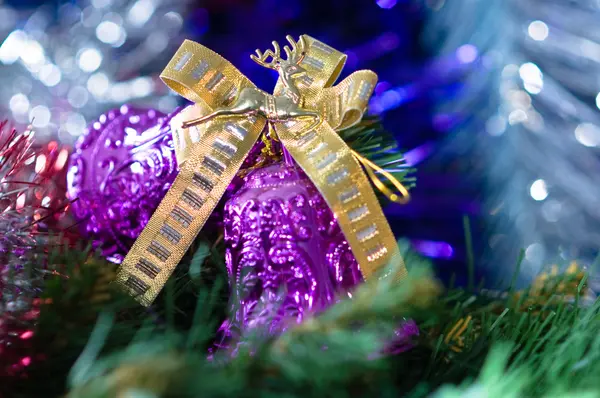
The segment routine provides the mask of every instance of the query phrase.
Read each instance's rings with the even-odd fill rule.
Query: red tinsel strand
[[[30,345],[39,313],[40,303],[39,298],[43,279],[48,272],[45,253],[55,245],[63,244],[52,237],[70,223],[66,214],[69,203],[66,194],[66,167],[69,153],[68,148],[62,148],[54,141],[39,147],[35,145],[33,132],[29,130],[21,133],[11,128],[6,120],[0,123],[0,379],[6,377],[25,376],[24,370],[37,358],[31,351]]]

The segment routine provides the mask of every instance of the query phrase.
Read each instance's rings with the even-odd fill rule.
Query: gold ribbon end
[[[370,179],[377,189],[392,202],[402,204],[407,204],[410,200],[410,194],[407,188],[396,178],[389,172],[381,168],[366,158],[356,152],[357,151],[352,150],[353,155],[364,167]],[[398,193],[396,193],[387,187],[383,181],[374,173],[376,172],[382,175],[391,182],[398,191]]]

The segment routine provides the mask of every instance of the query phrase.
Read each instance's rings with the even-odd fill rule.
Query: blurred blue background
[[[418,180],[411,204],[389,206],[385,209],[396,235],[410,239],[415,249],[436,260],[436,269],[445,280],[455,273],[459,282],[465,282],[467,256],[463,217],[470,217],[476,275],[494,283],[509,280],[521,248],[525,252],[519,280],[524,283],[550,263],[565,264],[574,259],[586,266],[595,260],[600,242],[600,163],[597,156],[600,145],[600,74],[600,11],[598,0],[563,1],[543,0],[286,0],[79,0],[66,1],[6,0],[0,4],[0,116],[23,126],[32,122],[40,139],[72,144],[90,121],[106,110],[130,102],[170,112],[182,101],[167,90],[157,77],[183,39],[196,40],[225,56],[262,89],[271,89],[277,77],[254,64],[248,56],[257,48],[266,48],[271,41],[307,33],[349,55],[345,74],[364,68],[376,70],[380,79],[369,109],[383,118],[386,128],[394,132],[409,164],[418,168]]]

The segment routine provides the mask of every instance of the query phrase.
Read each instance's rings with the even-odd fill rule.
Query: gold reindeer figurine
[[[305,55],[305,39],[301,36],[297,44],[289,34],[286,38],[291,46],[291,50],[287,45],[283,46],[288,59],[281,58],[279,44],[273,40],[274,53],[269,49],[263,54],[260,50],[256,49],[256,55],[252,54],[251,59],[260,65],[277,71],[283,84],[283,91],[281,95],[273,96],[255,88],[244,88],[234,103],[229,107],[216,109],[213,113],[183,123],[183,128],[188,128],[221,116],[241,116],[246,117],[254,115],[264,116],[270,124],[297,118],[310,118],[314,121],[305,131],[310,131],[321,122],[319,114],[302,108],[302,100],[298,89],[295,84],[294,79],[306,73],[305,69],[299,66]],[[268,56],[271,56],[271,61],[267,62]]]

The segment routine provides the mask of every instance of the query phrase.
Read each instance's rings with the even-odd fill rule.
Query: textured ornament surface
[[[80,222],[82,232],[94,240],[103,250],[103,255],[115,262],[121,261],[150,218],[175,178],[178,171],[169,123],[170,119],[177,114],[179,109],[167,116],[153,109],[140,109],[125,105],[118,109],[112,110],[100,116],[96,122],[92,123],[76,144],[74,152],[71,157],[67,179],[69,198],[78,200],[73,203],[72,212]]]
[[[231,280],[232,296],[230,318],[221,328],[225,341],[238,338],[243,330],[255,327],[266,327],[271,334],[281,332],[291,320],[300,322],[307,311],[319,311],[331,304],[344,292],[362,280],[357,263],[331,211],[315,187],[299,168],[285,163],[277,163],[251,172],[245,179],[244,186],[225,203],[224,216],[225,238],[227,246],[226,262]]]

